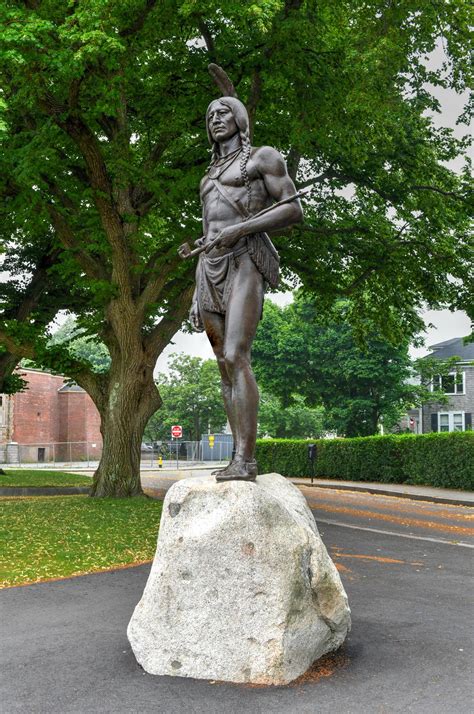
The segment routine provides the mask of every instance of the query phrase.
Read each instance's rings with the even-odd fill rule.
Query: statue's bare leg
[[[264,283],[262,275],[255,266],[247,252],[236,259],[237,268],[225,318],[224,357],[226,371],[232,384],[232,410],[235,418],[236,430],[236,451],[232,473],[227,474],[231,478],[256,478],[256,467],[249,472],[249,466],[254,460],[259,398],[258,390],[250,361],[252,344],[261,315],[264,296]]]
[[[227,371],[225,363],[224,354],[225,322],[224,316],[219,314],[201,310],[200,312],[207,336],[214,352],[218,365],[221,376],[221,388],[225,410],[229,423],[233,437],[235,447],[239,439],[232,397],[232,383]]]

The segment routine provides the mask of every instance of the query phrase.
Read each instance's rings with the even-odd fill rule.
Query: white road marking
[[[316,522],[347,528],[377,533],[379,534],[388,535],[417,540],[426,541],[469,548],[474,548],[474,544],[465,543],[460,541],[449,540],[430,537],[426,537],[407,534],[366,527],[353,525],[335,521],[316,518]]]

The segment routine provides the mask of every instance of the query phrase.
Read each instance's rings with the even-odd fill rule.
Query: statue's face
[[[209,129],[212,139],[217,142],[222,142],[234,136],[239,131],[233,114],[230,108],[223,104],[217,99],[211,106],[208,115],[208,119]]]

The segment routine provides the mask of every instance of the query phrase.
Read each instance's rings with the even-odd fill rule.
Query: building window
[[[433,380],[433,390],[439,390],[448,395],[464,394],[464,372],[453,372],[446,375],[438,375]]]
[[[439,431],[442,432],[449,432],[449,414],[440,414],[439,419]]]
[[[446,413],[439,413],[439,424],[438,431],[441,432],[465,431],[465,416],[464,412],[450,412]]]

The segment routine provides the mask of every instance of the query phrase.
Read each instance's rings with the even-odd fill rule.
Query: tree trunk
[[[9,393],[10,389],[10,384],[9,386],[8,381],[14,371],[15,368],[19,361],[19,357],[16,356],[8,352],[3,353],[5,354],[0,355],[0,393]]]
[[[94,476],[91,495],[95,497],[129,497],[143,494],[140,477],[141,446],[144,429],[149,418],[161,405],[161,399],[154,383],[152,369],[147,368],[130,371],[124,376],[123,372],[115,378],[110,376],[108,394],[98,406],[101,417],[101,431],[103,438],[103,448],[101,460]]]

